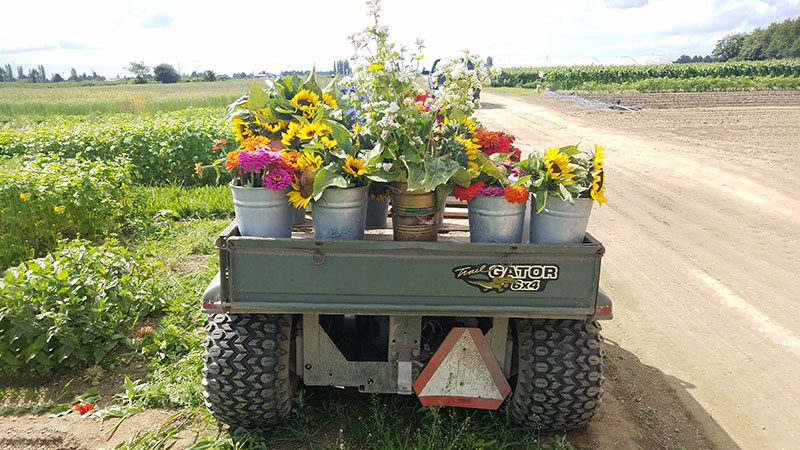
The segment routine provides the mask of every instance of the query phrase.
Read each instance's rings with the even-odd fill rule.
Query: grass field
[[[136,113],[172,111],[188,108],[203,107],[224,107],[246,93],[252,82],[264,83],[261,79],[231,79],[222,81],[167,84],[152,83],[139,85],[110,82],[89,84],[65,82],[59,83],[36,84],[15,82],[11,83],[0,83],[0,119],[21,115],[32,115],[45,116],[55,114],[69,114]],[[332,79],[320,76],[319,81],[323,86]]]

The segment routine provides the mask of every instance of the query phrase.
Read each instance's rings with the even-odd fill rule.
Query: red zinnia
[[[507,186],[504,190],[504,195],[505,199],[511,203],[518,203],[523,204],[527,202],[529,198],[529,192],[525,187],[521,186]]]
[[[472,183],[467,187],[465,188],[458,185],[455,186],[453,194],[455,198],[468,202],[472,200],[477,194],[479,190],[485,187],[485,183],[481,181],[477,181]]]
[[[89,402],[85,403],[79,403],[74,405],[73,407],[74,411],[82,415],[86,414],[94,408],[93,404]]]
[[[426,90],[415,97],[414,101],[417,103],[424,103],[427,99],[429,94]]]

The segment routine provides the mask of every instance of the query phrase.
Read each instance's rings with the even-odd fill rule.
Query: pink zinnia
[[[278,168],[283,167],[283,160],[282,155],[279,151],[268,150],[264,148],[256,148],[252,150],[241,151],[238,156],[239,165],[245,173],[252,173],[261,172],[271,168]]]
[[[477,191],[477,195],[488,196],[493,197],[504,196],[504,190],[502,187],[494,186],[486,186]]]
[[[267,166],[267,151],[261,148],[257,148],[252,150],[244,150],[239,153],[238,158],[239,167],[246,173],[251,173],[263,171]]]
[[[264,187],[276,191],[280,191],[291,185],[293,179],[291,174],[286,169],[275,169],[264,175],[263,182]]]

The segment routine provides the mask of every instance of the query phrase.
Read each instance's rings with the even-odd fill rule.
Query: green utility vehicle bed
[[[456,231],[440,235],[439,242],[394,242],[389,229],[368,231],[363,241],[316,241],[310,231],[298,231],[289,239],[241,237],[234,221],[222,232],[217,241],[220,253],[220,273],[204,294],[204,310],[212,314],[221,310],[232,313],[290,313],[400,315],[498,316],[522,318],[554,318],[579,319],[594,316],[599,319],[611,318],[611,302],[598,287],[603,246],[588,233],[582,244],[543,245],[535,244],[471,244],[467,233]]]

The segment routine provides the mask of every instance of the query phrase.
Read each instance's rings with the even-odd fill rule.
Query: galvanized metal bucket
[[[312,215],[314,226],[315,239],[358,240],[363,239],[366,217],[368,194],[368,186],[354,188],[342,188],[330,187],[326,189],[319,200],[311,203]]]
[[[306,219],[306,209],[304,208],[298,208],[294,209],[294,215],[293,224],[295,225],[299,225],[305,223]]]
[[[468,204],[468,213],[470,237],[470,242],[483,243],[522,243],[522,232],[525,219],[526,204],[512,203],[501,196],[489,196],[477,195]]]
[[[294,216],[294,209],[288,202],[288,188],[277,192],[263,187],[246,187],[231,185],[235,214],[240,234],[244,236],[265,237],[291,237],[292,227]]]
[[[540,213],[536,213],[535,208],[531,209],[530,236],[530,243],[579,243],[583,242],[587,227],[593,202],[591,198],[583,198],[575,199],[573,204],[551,195],[547,200],[546,206]]]
[[[435,242],[438,238],[438,222],[437,218],[438,206],[436,192],[414,191],[409,191],[406,183],[393,183],[392,190],[392,213],[393,233],[395,241],[422,241]]]
[[[374,229],[382,229],[387,227],[387,219],[389,204],[388,200],[383,201],[371,198],[367,202],[367,212],[365,228],[369,230]]]

